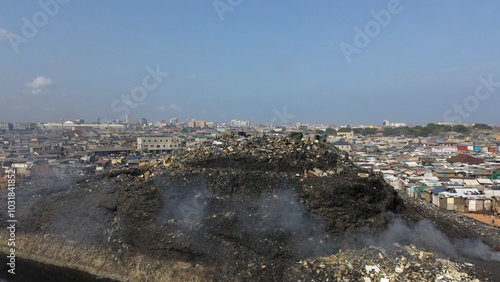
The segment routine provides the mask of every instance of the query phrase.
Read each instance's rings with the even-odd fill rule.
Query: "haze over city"
[[[5,1],[0,6],[0,121],[57,121],[80,118],[91,122],[97,118],[115,120],[129,114],[138,119],[143,117],[151,121],[176,117],[180,120],[191,118],[227,122],[232,119],[250,120],[254,123],[270,123],[280,115],[288,115],[291,122],[350,124],[379,124],[385,119],[415,124],[446,121],[454,122],[499,124],[498,108],[500,88],[500,39],[498,35],[500,5],[499,1],[432,1],[376,1],[362,2],[340,1],[331,2],[277,1],[153,1],[149,2],[95,1]]]

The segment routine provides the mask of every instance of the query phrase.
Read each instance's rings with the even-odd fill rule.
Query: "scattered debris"
[[[161,277],[171,282],[173,273],[178,281],[186,281],[194,275],[189,269],[198,269],[197,276],[199,281],[434,281],[478,281],[487,276],[473,264],[451,261],[437,255],[430,250],[419,249],[415,246],[397,245],[387,250],[380,247],[355,247],[350,240],[360,233],[371,234],[383,231],[392,218],[388,212],[404,214],[411,220],[411,211],[406,211],[402,199],[380,176],[366,173],[354,165],[345,153],[318,140],[304,140],[296,138],[268,136],[261,138],[234,136],[180,150],[164,158],[144,163],[137,167],[107,172],[89,179],[82,179],[68,185],[62,183],[52,187],[19,187],[16,195],[19,199],[19,220],[25,223],[17,230],[27,238],[36,238],[50,246],[53,259],[65,262],[66,258],[58,250],[58,243],[65,242],[65,248],[71,251],[82,247],[81,255],[92,262],[97,252],[105,252],[107,261],[106,271],[128,275],[138,281]],[[177,268],[161,268],[175,262]]]
[[[371,281],[375,282],[384,281],[437,281],[441,282],[450,281],[480,281],[479,277],[483,277],[485,273],[469,263],[453,262],[449,260],[441,258],[433,254],[426,257],[419,255],[424,251],[417,249],[415,245],[405,246],[395,245],[393,249],[389,250],[385,250],[386,254],[386,259],[380,257],[380,248],[372,246],[358,250],[346,249],[327,257],[322,257],[299,261],[299,269],[295,269],[300,280],[305,281],[312,281],[313,278],[317,281]],[[322,274],[318,276],[318,271]]]

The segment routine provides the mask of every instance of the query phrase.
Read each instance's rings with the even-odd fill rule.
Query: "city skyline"
[[[340,128],[349,127],[355,128],[372,127],[393,127],[391,128],[426,126],[430,124],[447,125],[461,125],[471,127],[475,125],[486,125],[499,128],[500,124],[473,122],[468,123],[446,122],[431,122],[423,124],[412,124],[400,121],[396,122],[385,120],[363,124],[326,122],[328,123],[306,123],[301,121],[297,121],[293,123],[286,124],[280,123],[254,123],[249,120],[232,119],[228,121],[216,121],[191,118],[179,121],[178,117],[173,117],[166,119],[148,121],[147,119],[142,117],[134,119],[131,115],[124,120],[111,120],[98,118],[89,120],[81,119],[62,119],[58,121],[54,121],[50,120],[46,121],[0,121],[1,124],[31,124],[35,125],[40,124],[59,127],[62,125],[67,128],[71,128],[72,124],[79,126],[92,125],[98,124],[105,125],[126,125],[163,126],[182,125],[193,128],[207,128],[217,126],[228,126],[234,128],[268,127],[269,126],[289,128],[298,128],[301,126],[306,126],[314,128],[325,127],[336,127]]]
[[[126,114],[153,121],[176,117],[182,121],[190,118],[227,123],[232,119],[248,120],[256,124],[277,124],[302,122],[312,124],[379,124],[385,119],[416,125],[443,122],[500,124],[496,106],[500,100],[500,54],[496,51],[500,45],[495,26],[500,26],[500,4],[495,1],[461,2],[460,6],[451,1],[425,2],[387,0],[362,3],[339,2],[325,3],[242,1],[174,2],[160,3],[84,2],[53,0],[45,0],[37,2],[7,2],[2,4],[0,22],[0,121],[17,122],[56,122],[61,119],[110,120],[123,119]]]

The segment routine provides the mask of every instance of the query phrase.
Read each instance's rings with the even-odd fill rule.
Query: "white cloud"
[[[44,76],[37,76],[32,82],[26,83],[26,87],[31,90],[32,94],[35,95],[39,94],[43,89],[49,86],[53,85],[54,81],[51,79]]]
[[[0,41],[5,40],[9,40],[10,32],[8,30],[1,28],[0,29]]]
[[[170,104],[168,108],[169,110],[178,111],[182,111],[182,108],[175,104],[171,104],[171,106]]]

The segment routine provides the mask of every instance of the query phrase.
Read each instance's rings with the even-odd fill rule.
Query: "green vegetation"
[[[320,134],[335,135],[336,132],[348,132],[352,131],[356,134],[367,136],[379,134],[381,133],[385,136],[401,136],[420,137],[435,136],[450,132],[454,132],[465,135],[469,134],[473,130],[490,130],[493,128],[486,124],[476,124],[472,127],[468,127],[464,125],[449,125],[430,123],[424,126],[417,126],[411,127],[407,126],[403,127],[385,127],[381,129],[379,128],[363,128],[351,127],[349,126],[341,128],[337,131],[331,128],[327,128],[324,130],[316,130],[314,134]]]
[[[499,179],[500,177],[500,172],[498,171],[493,171],[491,175],[490,174],[489,179]]]
[[[383,136],[394,136],[398,135],[413,136],[424,136],[422,137],[430,136],[439,135],[446,132],[456,132],[460,133],[465,134],[469,133],[469,128],[463,125],[443,125],[430,123],[425,126],[405,127],[392,128],[390,127],[385,127],[383,131]]]
[[[360,134],[366,136],[370,135],[374,135],[378,133],[378,129],[376,128],[353,128],[353,132],[356,134]]]
[[[473,126],[474,129],[485,130],[491,130],[492,128],[492,127],[486,124],[482,124],[479,123],[475,124]]]
[[[353,130],[351,127],[347,126],[348,127],[341,128],[336,132],[349,132]]]
[[[455,125],[457,126],[453,126],[453,130],[457,132],[465,134],[469,133],[469,128],[465,127],[467,126],[461,125]]]
[[[328,134],[333,135],[336,133],[336,130],[332,128],[327,128],[325,132]]]

